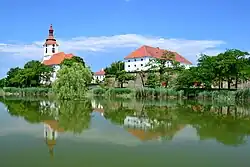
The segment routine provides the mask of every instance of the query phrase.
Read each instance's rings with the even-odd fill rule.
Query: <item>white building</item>
[[[150,67],[146,65],[149,63],[150,59],[161,58],[161,57],[166,50],[161,49],[157,47],[158,48],[156,48],[149,46],[144,45],[133,52],[124,58],[125,66],[125,70],[126,72],[143,71],[147,71],[149,68]],[[172,52],[175,56],[176,61],[181,62],[179,63],[183,65],[187,68],[188,68],[193,64],[182,56],[175,52]],[[171,64],[167,64],[165,65],[169,65]]]
[[[92,83],[103,82],[105,77],[105,73],[104,69],[102,69],[99,71],[94,73],[93,78],[93,79]]]
[[[52,82],[54,82],[56,78],[56,74],[59,69],[60,69],[60,65],[63,61],[65,59],[70,59],[75,55],[71,54],[66,54],[63,52],[59,52],[59,45],[57,41],[54,36],[54,31],[52,25],[51,25],[49,31],[49,33],[48,37],[45,42],[43,46],[44,50],[44,55],[42,61],[43,64],[54,67],[54,72],[52,78],[49,80]]]

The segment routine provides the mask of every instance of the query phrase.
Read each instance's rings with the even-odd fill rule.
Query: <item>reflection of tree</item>
[[[31,123],[38,123],[42,121],[42,120],[51,119],[51,118],[48,112],[40,112],[40,103],[39,101],[21,100],[16,100],[0,99],[6,106],[10,115],[20,117],[22,117],[27,121]]]
[[[88,128],[90,123],[91,118],[92,106],[90,100],[85,100],[81,101],[60,101],[59,116],[59,126],[63,128],[64,128],[65,131],[71,131],[75,133],[81,133],[83,130]]]
[[[236,107],[232,107],[228,106],[225,107],[219,106],[210,107],[210,110],[205,110],[206,107],[202,106],[200,107],[204,109],[200,111],[196,110],[195,111],[193,106],[188,107],[182,106],[181,110],[183,111],[182,114],[179,114],[179,118],[185,120],[189,124],[193,126],[197,130],[197,134],[199,135],[201,140],[211,139],[215,139],[220,142],[226,145],[239,145],[245,143],[245,138],[250,132],[250,124],[249,117],[245,117],[240,113],[236,114],[237,112]]]
[[[27,121],[31,123],[38,123],[43,122],[47,120],[53,120],[57,117],[59,124],[59,128],[63,128],[66,131],[71,131],[75,133],[81,133],[84,129],[88,128],[90,122],[92,109],[91,103],[89,100],[77,101],[61,101],[57,103],[53,102],[46,101],[46,102],[42,101],[46,105],[41,105],[41,101],[30,100],[20,100],[14,99],[16,100],[6,99],[0,99],[6,106],[10,115],[19,117],[23,117]],[[53,103],[54,107],[51,107]],[[58,110],[58,115],[57,113]]]
[[[164,105],[146,104],[144,103],[140,109],[139,109],[134,106],[139,106],[133,101],[119,101],[118,106],[116,102],[109,101],[108,103],[102,102],[105,111],[104,116],[112,121],[117,123],[122,124],[126,116],[131,116],[139,118],[144,118],[148,119],[153,128],[146,130],[148,131],[160,134],[162,139],[171,140],[175,133],[188,124],[192,126],[197,130],[197,134],[200,138],[200,140],[214,139],[218,142],[222,143],[226,145],[238,145],[243,144],[246,142],[245,138],[249,135],[250,131],[250,117],[248,112],[249,106],[245,108],[241,106],[228,106],[224,104],[215,104],[210,102],[190,101],[185,101],[181,104],[176,101],[176,105],[173,105],[173,100],[170,105],[166,104]]]
[[[137,105],[132,105],[125,102],[113,102],[113,103],[109,101],[110,102],[103,102],[102,104],[104,108],[105,112],[104,113],[105,118],[108,119],[117,124],[123,125],[126,118],[127,117],[134,117],[138,118],[138,121],[146,121],[150,124],[150,128],[144,129],[134,129],[134,127],[126,127],[127,131],[129,132],[142,140],[147,139],[161,137],[167,140],[171,140],[177,131],[184,127],[178,121],[178,119],[175,113],[167,110],[167,107],[163,106],[162,107],[152,106],[154,105],[147,106],[143,106],[143,105],[138,109]],[[133,106],[132,108],[130,107]]]

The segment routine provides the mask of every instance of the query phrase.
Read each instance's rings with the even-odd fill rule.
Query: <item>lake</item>
[[[101,166],[114,167],[150,167],[154,166],[192,167],[196,166],[203,167],[220,167],[224,166],[231,167],[248,167],[250,164],[249,160],[250,150],[250,107],[246,105],[232,105],[218,104],[207,101],[185,101],[179,100],[157,101],[147,101],[125,100],[118,99],[114,100],[106,100],[102,98],[90,99],[82,101],[52,101],[45,99],[27,99],[10,98],[6,99],[0,99],[0,167],[70,167],[81,167],[86,166],[97,167]]]

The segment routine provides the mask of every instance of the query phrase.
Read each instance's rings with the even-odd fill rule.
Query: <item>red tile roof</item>
[[[43,122],[48,125],[51,126],[49,127],[58,132],[64,132],[64,129],[60,127],[58,121],[54,120],[44,120]]]
[[[97,72],[96,71],[94,75],[105,75],[105,72],[102,68],[101,70]]]
[[[159,47],[155,48],[150,46],[143,45],[143,46],[139,48],[124,58],[125,59],[141,58],[146,57],[161,58],[161,57],[165,51],[172,53],[175,55],[176,61],[180,62],[181,63],[188,64],[192,64],[192,63],[179,54],[175,52],[170,51],[158,48]]]
[[[51,56],[52,57],[48,60],[43,61],[43,64],[48,65],[58,65],[62,63],[64,59],[71,59],[74,55],[70,53],[71,54],[65,54],[64,52],[60,52],[58,53],[57,53]]]

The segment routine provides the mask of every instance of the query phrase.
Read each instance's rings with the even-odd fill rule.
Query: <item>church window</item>
[[[47,47],[45,50],[45,53],[47,53],[48,49],[47,51]]]
[[[53,47],[55,47],[55,44],[53,44]]]
[[[55,53],[55,48],[52,48],[52,53]]]

